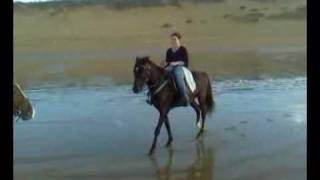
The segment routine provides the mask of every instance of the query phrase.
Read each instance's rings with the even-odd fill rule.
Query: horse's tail
[[[215,102],[213,98],[211,83],[209,78],[206,79],[208,79],[207,84],[206,100],[205,102],[207,107],[207,112],[209,116],[214,110],[215,108]]]

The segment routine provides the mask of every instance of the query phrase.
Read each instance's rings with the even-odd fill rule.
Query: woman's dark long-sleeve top
[[[184,66],[188,68],[188,63],[189,65],[188,59],[189,61],[188,57],[188,53],[187,49],[183,46],[181,46],[174,52],[170,47],[167,51],[166,56],[166,62],[168,63],[180,61],[184,62]]]

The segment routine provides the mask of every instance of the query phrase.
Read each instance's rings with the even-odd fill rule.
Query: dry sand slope
[[[14,13],[14,78],[24,86],[31,87],[54,83],[69,85],[106,85],[112,82],[121,83],[129,83],[132,79],[132,67],[135,55],[148,54],[156,61],[164,58],[165,51],[169,44],[168,34],[174,30],[179,30],[184,34],[183,43],[189,48],[192,68],[207,71],[215,79],[243,78],[256,79],[270,77],[288,77],[305,75],[306,70],[306,20],[305,16],[306,2],[301,0],[289,1],[284,0],[266,3],[246,0],[234,1],[228,1],[221,3],[197,4],[196,5],[184,4],[180,7],[169,6],[127,9],[123,10],[110,9],[103,6],[87,6],[75,8],[15,8]]]

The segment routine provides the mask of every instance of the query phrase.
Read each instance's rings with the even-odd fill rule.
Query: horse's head
[[[148,56],[143,56],[145,57],[137,57],[136,60],[133,71],[134,75],[134,80],[133,91],[134,93],[138,93],[142,91],[144,86],[149,80],[151,76],[151,62]]]
[[[14,83],[13,91],[14,95],[13,100],[13,110],[14,115],[20,116],[22,120],[29,120],[34,118],[35,112],[30,101],[28,97],[26,97],[20,88],[17,84],[15,85]]]

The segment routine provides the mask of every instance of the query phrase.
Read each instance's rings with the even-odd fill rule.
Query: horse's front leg
[[[156,146],[158,136],[160,132],[160,130],[164,121],[165,121],[165,115],[162,114],[161,113],[156,127],[154,133],[154,137],[152,145],[149,151],[149,155],[151,155],[153,153]]]

